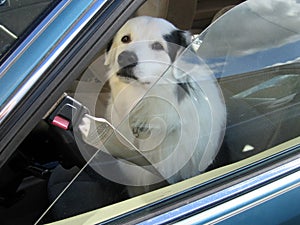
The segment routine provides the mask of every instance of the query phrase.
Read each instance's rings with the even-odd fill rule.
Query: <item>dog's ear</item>
[[[111,64],[115,56],[115,51],[113,47],[113,38],[107,45],[106,51],[105,54],[105,60],[104,65],[108,66],[109,65]]]
[[[168,51],[172,62],[174,62],[178,55],[187,47],[191,44],[191,36],[190,32],[181,30],[175,30],[168,34],[164,35],[164,39],[168,42]]]
[[[191,90],[193,89],[192,85],[190,82],[189,73],[195,65],[194,58],[198,61],[198,57],[195,54],[192,48],[188,47],[192,44],[192,38],[190,32],[186,31],[179,30],[175,30],[169,34],[164,36],[165,39],[168,43],[168,48],[169,54],[173,64],[172,67],[172,72],[173,76],[177,82],[177,87],[176,91],[178,102],[182,101],[185,97],[189,95]],[[188,48],[188,51],[183,51]]]

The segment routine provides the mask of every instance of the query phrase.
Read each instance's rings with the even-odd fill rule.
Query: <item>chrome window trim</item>
[[[290,191],[300,187],[300,170],[294,173],[276,181],[255,190],[225,203],[217,206],[204,212],[198,214],[175,224],[179,225],[188,224],[215,224],[223,221],[241,213],[252,208],[277,197]]]
[[[15,34],[5,26],[1,24],[0,25],[0,30],[1,30],[11,37],[11,38],[16,39],[18,38],[16,34]]]
[[[8,58],[8,59],[3,62],[4,63],[0,65],[0,79],[4,77],[5,74],[12,66],[22,55],[29,47],[41,34],[58,15],[70,4],[70,0],[64,0],[55,7],[50,13],[32,32],[17,48]],[[7,116],[14,108],[21,98],[25,95],[26,91],[23,91],[22,88],[20,90],[14,97],[1,107],[2,108],[0,112],[0,125]]]
[[[55,18],[57,18],[60,13],[70,4],[70,0],[62,0],[46,17],[28,36],[17,48],[8,58],[8,59],[3,62],[0,66],[0,77],[1,79],[4,75],[9,69],[19,58],[28,48],[40,35],[49,25]]]
[[[55,60],[79,33],[82,29],[91,19],[98,11],[104,4],[108,0],[99,0],[97,1],[93,0],[88,6],[81,15],[79,19],[73,23],[69,31],[68,30],[64,36],[48,54],[46,58],[42,59],[37,68],[35,68],[30,77],[19,89],[17,93],[6,103],[0,112],[0,124],[4,121],[7,116],[15,107],[18,103],[32,87],[35,83],[43,74]],[[31,46],[33,42],[39,38],[40,36],[49,26],[61,13],[61,11],[73,2],[69,0],[66,0],[59,4],[52,13],[48,16],[46,18],[24,42],[9,58],[0,68],[0,77],[2,77],[6,72],[10,70],[12,66],[19,58],[23,56],[24,52]],[[51,14],[53,17],[52,19]]]
[[[300,171],[298,171],[293,174],[281,179],[274,181],[276,179],[282,176],[290,173],[300,168],[300,157],[294,160],[256,176],[242,182],[210,195],[168,212],[140,223],[138,225],[157,224],[166,224],[183,217],[201,210],[208,206],[212,205],[230,198],[241,195],[245,191],[253,189],[270,182],[273,182],[254,191],[241,196],[241,197],[225,203],[229,204],[226,209],[223,204],[197,215],[190,220],[185,220],[177,224],[194,224],[191,222],[195,221],[199,224],[203,224],[210,223],[212,219],[218,220],[216,217],[223,215],[224,219],[237,213],[238,213],[237,208],[242,207],[246,207],[248,203],[255,203],[258,201],[266,201],[268,195],[276,196],[276,195],[284,193],[291,184],[294,189],[300,185]],[[281,181],[286,179],[290,182],[285,183]],[[250,195],[252,199],[247,199]],[[215,211],[217,207],[219,211]]]

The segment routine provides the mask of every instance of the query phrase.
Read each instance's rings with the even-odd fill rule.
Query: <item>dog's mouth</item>
[[[120,69],[117,73],[118,76],[122,78],[125,78],[125,81],[130,80],[138,80],[138,79],[134,74],[133,68],[137,65],[133,64],[131,65],[129,65]]]

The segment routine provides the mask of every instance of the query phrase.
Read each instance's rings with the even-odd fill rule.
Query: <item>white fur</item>
[[[194,176],[204,171],[213,161],[219,149],[223,136],[226,114],[222,95],[216,81],[209,70],[202,65],[187,61],[193,52],[186,54],[186,58],[179,59],[170,67],[172,63],[168,53],[168,44],[163,37],[178,28],[165,20],[151,17],[138,17],[130,20],[123,26],[115,36],[110,50],[107,54],[105,64],[109,66],[109,73],[112,95],[107,112],[107,119],[130,141],[139,149],[169,183],[174,183]],[[132,186],[142,186],[142,193],[147,187],[157,182],[159,178],[140,167],[132,166],[127,167],[125,162],[119,162],[124,175],[131,181]],[[138,64],[133,69],[133,73],[139,79],[133,80],[116,76],[120,68],[117,61],[118,55],[125,50],[135,52],[138,58]],[[186,92],[176,83],[190,81],[190,94],[182,93],[183,97],[179,100],[177,91]],[[152,50],[150,46],[154,42],[159,42],[165,47],[163,51]],[[122,43],[121,40],[124,35],[130,35],[131,43]],[[128,190],[131,195],[139,194],[141,190],[132,188]],[[188,43],[190,38],[189,34],[185,33]],[[182,49],[178,54],[182,53]]]

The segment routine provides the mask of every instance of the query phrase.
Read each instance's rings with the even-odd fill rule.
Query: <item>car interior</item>
[[[94,148],[83,142],[76,141],[72,130],[65,130],[52,124],[54,116],[67,104],[78,104],[78,108],[87,107],[95,103],[87,97],[101,84],[97,76],[105,73],[105,69],[98,65],[103,65],[103,58],[99,57],[74,82],[58,102],[28,135],[9,160],[0,170],[0,212],[1,224],[32,224],[44,213],[51,203],[55,202],[43,217],[41,223],[59,220],[118,202],[128,198],[124,185],[118,184],[102,177],[90,168],[78,149],[79,144],[88,151],[95,152]],[[228,116],[225,137],[220,150],[213,164],[208,170],[218,168],[247,158],[300,135],[300,124],[299,116],[300,109],[299,80],[300,68],[299,63],[294,63],[242,73],[238,75],[219,77],[218,81],[223,93],[227,109]],[[239,0],[189,0],[185,1],[175,0],[149,0],[132,16],[146,15],[164,18],[175,24],[178,28],[191,31],[193,35],[198,35],[230,9],[245,1]],[[13,43],[14,37],[4,29],[12,31],[16,36],[25,35],[23,25],[19,28],[14,26],[14,20],[5,21],[18,11],[18,15],[23,19],[22,12],[34,11],[39,15],[53,1],[39,0],[27,0],[21,2],[12,0],[0,5],[0,38],[9,39],[5,45],[1,45],[0,55],[7,52],[8,43]],[[105,85],[97,102],[97,113],[101,114],[105,106],[103,100],[109,91],[109,86]],[[32,15],[23,22],[31,25],[36,16]],[[77,93],[78,85],[86,88],[80,88],[85,92]],[[287,87],[286,93],[280,90],[282,86]],[[59,194],[68,188],[63,195]],[[71,113],[66,108],[66,114]]]

